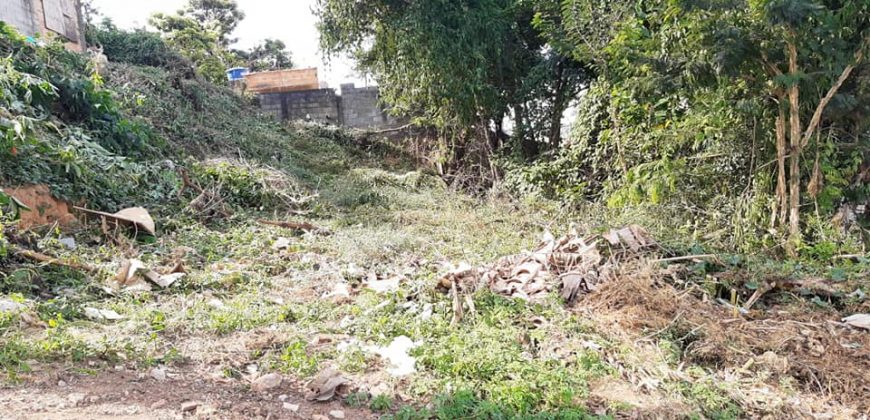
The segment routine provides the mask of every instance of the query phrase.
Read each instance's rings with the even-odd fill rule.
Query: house
[[[82,17],[80,0],[0,0],[0,20],[7,23],[25,35],[33,37],[39,36],[43,38],[58,37],[64,41],[68,49],[75,51],[84,51],[86,47],[84,32],[85,28]]]

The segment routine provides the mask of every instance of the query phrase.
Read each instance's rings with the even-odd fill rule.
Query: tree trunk
[[[774,227],[785,224],[787,220],[788,204],[788,197],[786,183],[786,169],[785,160],[787,153],[786,127],[786,112],[780,105],[775,125],[776,129],[777,178],[776,197],[774,207],[771,217],[771,226]]]
[[[516,126],[514,132],[514,136],[517,138],[520,149],[520,153],[523,159],[530,160],[537,156],[539,152],[539,146],[528,127],[526,120],[526,111],[522,104],[518,104],[514,107],[515,111],[515,118]]]
[[[554,104],[551,113],[550,119],[549,147],[556,150],[560,145],[561,141],[561,128],[562,116],[566,108],[565,104],[566,100],[565,95],[566,82],[564,79],[564,69],[561,59],[556,65],[556,82]]]
[[[800,157],[802,146],[802,138],[800,116],[800,87],[796,80],[789,89],[790,119],[790,138],[789,205],[789,236],[786,247],[787,253],[793,257],[797,255],[797,247],[801,241],[800,216]],[[798,54],[796,46],[793,41],[788,41],[789,71],[794,78],[798,73]]]

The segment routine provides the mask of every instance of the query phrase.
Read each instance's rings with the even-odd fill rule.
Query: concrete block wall
[[[258,94],[261,110],[282,120],[304,120],[309,118],[314,121],[331,124],[340,124],[339,98],[333,89],[318,89],[305,91]]]
[[[304,120],[309,118],[315,121],[354,128],[369,129],[379,129],[399,127],[404,122],[389,115],[379,98],[379,89],[375,87],[367,87],[357,88],[352,84],[342,84],[340,97],[333,89],[316,89],[301,91],[273,93],[262,93],[257,96],[262,110],[282,120]]]
[[[376,87],[367,87],[357,88],[352,84],[341,84],[341,103],[342,125],[354,128],[364,128],[383,127],[389,125],[389,119],[379,100],[379,89]]]
[[[33,35],[38,32],[34,14],[33,0],[2,0],[0,3],[0,20],[4,21],[14,27],[20,32],[29,35]]]

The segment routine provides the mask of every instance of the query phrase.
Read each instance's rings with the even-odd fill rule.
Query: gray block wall
[[[17,29],[24,34],[32,36],[38,32],[33,10],[32,0],[0,0],[0,20],[4,21]]]
[[[381,103],[379,99],[379,90],[377,86],[357,88],[352,84],[341,84],[341,105],[342,125],[354,128],[378,128],[390,126],[396,122],[391,120]]]
[[[340,124],[339,98],[333,89],[319,89],[303,91],[279,93],[262,94],[258,96],[261,108],[265,112],[283,120],[303,120],[310,119],[321,123]]]
[[[379,91],[377,87],[369,87],[357,88],[352,84],[343,84],[341,88],[341,95],[337,95],[334,89],[323,89],[280,93],[262,94],[258,96],[261,108],[264,112],[272,115],[281,120],[302,120],[309,119],[319,122],[340,125],[353,128],[388,128],[400,126],[400,121],[393,117],[389,116],[379,100]]]

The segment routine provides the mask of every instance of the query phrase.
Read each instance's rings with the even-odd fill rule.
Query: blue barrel
[[[245,76],[249,73],[249,69],[244,67],[236,67],[227,70],[227,76],[229,81],[234,81],[243,80]]]

